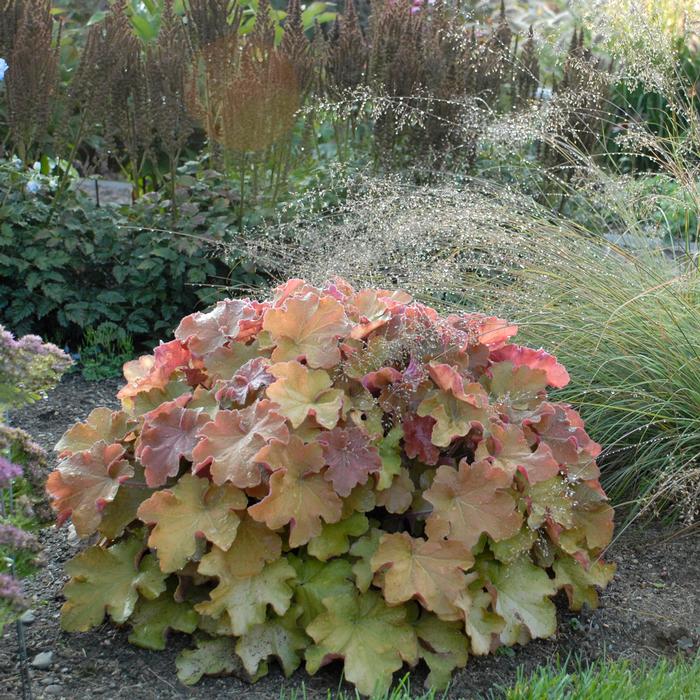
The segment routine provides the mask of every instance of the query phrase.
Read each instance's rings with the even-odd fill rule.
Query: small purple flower
[[[26,531],[12,525],[6,524],[0,524],[0,546],[4,546],[14,550],[26,550],[35,552],[39,550],[39,545],[34,535]]]
[[[10,603],[12,606],[20,608],[25,607],[25,598],[20,583],[15,577],[5,574],[0,574],[0,599]]]
[[[38,181],[34,180],[30,180],[26,183],[25,190],[28,194],[36,194],[41,191],[42,185]]]
[[[0,59],[0,81],[4,80],[5,73],[6,73],[9,67],[5,59],[1,58]]]
[[[9,486],[11,481],[15,478],[22,477],[23,471],[21,467],[0,456],[0,488],[5,488]]]

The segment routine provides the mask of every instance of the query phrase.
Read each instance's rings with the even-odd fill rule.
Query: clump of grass
[[[579,662],[572,665],[559,662],[541,667],[528,676],[520,666],[515,683],[511,686],[498,686],[487,695],[488,700],[598,700],[637,700],[642,697],[657,700],[688,700],[700,695],[700,655],[693,659],[661,660],[654,664],[633,665],[627,660],[609,661],[603,660],[589,665]],[[411,689],[410,678],[407,674],[392,690],[385,694],[373,696],[370,700],[440,700],[444,698],[464,698],[456,690],[447,689],[444,694],[431,691],[414,694]],[[280,692],[280,700],[305,700],[310,696],[303,685],[298,689]],[[326,700],[359,700],[360,695],[337,691],[327,690]],[[323,697],[314,692],[313,697]]]
[[[516,683],[511,688],[501,688],[489,696],[494,700],[540,700],[544,698],[555,700],[634,700],[641,698],[652,698],[656,700],[681,700],[696,697],[700,694],[700,656],[690,661],[681,660],[674,662],[663,659],[654,665],[634,666],[626,660],[609,663],[599,662],[587,667],[580,665],[572,672],[561,666],[548,666],[540,668],[528,677],[520,670]]]
[[[606,486],[618,503],[629,497],[634,500],[635,511],[645,510],[664,511],[692,524],[700,512],[700,327],[697,321],[700,302],[700,274],[694,262],[668,258],[660,251],[637,253],[576,242],[569,246],[561,240],[556,244],[560,254],[556,267],[531,266],[520,271],[520,297],[531,309],[520,307],[524,338],[542,344],[568,368],[573,380],[558,396],[578,406],[592,436],[606,447],[601,459]]]

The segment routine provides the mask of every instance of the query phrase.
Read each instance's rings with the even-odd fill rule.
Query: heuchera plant
[[[309,673],[342,658],[346,678],[364,694],[385,690],[402,664],[428,663],[428,685],[443,687],[468,658],[556,632],[554,596],[563,589],[573,610],[597,604],[596,587],[606,586],[615,568],[599,559],[613,532],[613,512],[598,481],[597,446],[572,407],[547,400],[546,387],[564,387],[570,377],[550,354],[509,343],[517,327],[478,313],[444,316],[402,293],[370,288],[357,292],[340,279],[320,289],[293,279],[277,290],[270,301],[228,300],[182,319],[173,340],[125,366],[126,384],[119,393],[123,410],[97,409],[58,442],[59,464],[48,480],[48,490],[61,523],[70,517],[80,537],[100,534],[102,539],[69,562],[62,619],[66,631],[83,631],[102,623],[106,613],[118,624],[130,624],[132,643],[163,650],[169,629],[196,634],[196,648],[182,653],[177,662],[180,679],[193,684],[204,674],[245,673],[253,680],[265,674],[274,656],[288,675],[304,660]]]

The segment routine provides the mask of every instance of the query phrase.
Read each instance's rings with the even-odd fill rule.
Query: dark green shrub
[[[55,201],[52,178],[24,173],[9,163],[0,166],[0,321],[18,333],[32,332],[73,347],[80,346],[86,328],[94,328],[109,320],[134,337],[137,344],[150,344],[171,330],[186,311],[208,305],[220,295],[215,285],[249,285],[260,280],[253,268],[238,264],[234,272],[214,255],[216,244],[227,240],[227,229],[237,217],[232,192],[213,178],[204,187],[194,178],[177,189],[182,201],[179,220],[172,222],[168,200],[154,192],[131,206],[109,206],[98,208],[89,197],[70,189]]]

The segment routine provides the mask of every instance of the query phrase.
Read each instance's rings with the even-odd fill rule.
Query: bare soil
[[[559,600],[559,630],[554,637],[491,656],[470,659],[466,668],[456,673],[448,698],[479,698],[499,685],[512,684],[521,665],[526,673],[556,658],[578,657],[587,662],[603,657],[653,661],[658,657],[697,653],[700,642],[700,539],[697,529],[683,532],[650,522],[619,529],[606,558],[617,563],[619,573],[601,597],[600,608],[575,615],[567,612],[565,600]],[[50,527],[40,533],[48,562],[46,567],[26,585],[37,619],[25,628],[30,660],[39,652],[52,650],[54,661],[48,670],[31,669],[34,698],[99,698],[139,700],[224,697],[257,700],[279,700],[282,689],[306,687],[307,698],[325,698],[327,689],[339,687],[340,664],[332,664],[311,678],[301,668],[289,680],[275,667],[268,676],[252,686],[235,677],[205,678],[192,689],[180,684],[175,673],[175,656],[190,643],[184,635],[174,635],[166,652],[151,652],[129,645],[126,631],[109,624],[84,634],[66,634],[60,630],[59,620],[65,564],[83,545],[70,540],[68,528]],[[67,427],[101,405],[114,405],[119,381],[88,382],[76,375],[67,377],[47,399],[13,415],[13,423],[29,432],[49,451]],[[8,626],[0,642],[0,699],[21,698],[15,626]],[[413,672],[412,687],[421,688],[426,672],[420,667]]]

